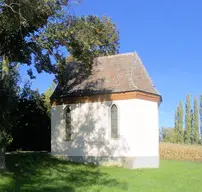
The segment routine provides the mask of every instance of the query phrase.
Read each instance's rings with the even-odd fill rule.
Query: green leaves
[[[198,101],[197,96],[194,97],[194,101],[193,110],[191,107],[191,97],[189,93],[186,97],[185,110],[185,129],[183,128],[184,124],[183,119],[184,119],[183,104],[181,100],[175,112],[175,123],[176,141],[177,143],[196,144],[200,143],[199,142],[199,112]]]
[[[191,121],[192,120],[191,115],[191,98],[189,93],[186,98],[186,108],[185,123],[185,143],[189,144],[190,142],[191,144],[191,129],[192,131],[191,124],[192,124]]]
[[[18,83],[19,77],[19,75],[17,71],[17,68],[8,69],[8,62],[7,59],[6,60],[4,56],[4,60],[0,63],[4,65],[3,70],[3,72],[7,71],[4,76],[3,80],[0,81],[0,129],[0,149],[2,145],[4,146],[8,144],[12,141],[12,136],[11,138],[10,131],[11,129],[13,124],[15,124],[15,116],[13,116],[11,115],[11,111],[15,108],[17,101],[17,97],[19,89]],[[8,71],[8,70],[9,70],[9,74]]]
[[[69,41],[67,44],[67,48],[71,55],[81,61],[90,66],[92,64],[93,60],[94,57],[106,55],[110,55],[118,53],[119,43],[119,37],[118,32],[115,26],[111,21],[111,20],[105,17],[101,18],[101,19],[97,17],[93,16],[89,16],[87,17],[83,17],[73,20],[73,22],[71,26],[70,25],[71,34],[73,30],[73,34],[70,37]]]
[[[48,54],[43,54],[43,49],[47,47],[40,46],[36,44],[36,40],[39,34],[43,33],[44,29],[48,23],[54,20],[58,20],[64,15],[62,10],[64,6],[67,6],[69,0],[23,0],[19,1],[13,0],[2,0],[0,3],[0,12],[1,10],[0,19],[0,58],[4,55],[7,57],[10,63],[17,62],[25,64],[31,65],[34,58],[36,68],[38,72],[44,71],[47,72],[55,72]]]
[[[176,136],[175,141],[177,143],[184,143],[184,135],[183,122],[184,124],[183,120],[184,116],[183,118],[184,113],[182,101],[181,100],[177,108],[175,115],[175,138]]]
[[[54,91],[55,87],[56,86],[54,82],[51,84],[51,85],[43,94],[45,98],[45,103],[44,103],[47,109],[47,113],[50,117],[51,115],[51,107],[50,98]]]
[[[69,12],[62,8],[70,4],[68,0],[0,0],[0,59],[6,58],[9,68],[13,68],[17,63],[30,65],[34,65],[38,73],[44,71],[48,73],[54,73],[60,82],[61,83],[64,78],[64,72],[67,62],[66,55],[62,54],[64,49],[73,57],[72,61],[82,62],[86,67],[89,72],[94,58],[98,56],[115,54],[118,53],[119,43],[119,36],[118,31],[114,23],[109,18],[105,17],[100,18],[92,15],[85,17],[80,17],[70,16]],[[17,85],[15,75],[10,74],[10,80],[11,84],[2,93],[3,104],[0,109],[0,129],[9,133],[10,123],[11,123],[9,114],[11,103],[16,103],[9,100],[12,99],[16,96],[16,90]],[[31,70],[27,70],[30,77],[34,79],[34,75]],[[1,114],[6,114],[5,117]]]
[[[98,56],[115,54],[118,53],[119,43],[119,36],[118,31],[115,25],[109,18],[105,17],[100,18],[92,15],[80,17],[71,16],[68,11],[67,6],[70,2],[67,0],[24,0],[20,1],[12,0],[2,0],[0,3],[0,8],[1,12],[0,17],[0,47],[2,47],[0,51],[0,58],[3,54],[8,58],[10,63],[15,62],[31,65],[34,58],[34,65],[39,73],[43,71],[50,73],[57,73],[56,66],[60,65],[65,58],[61,50],[64,49],[78,61],[82,62],[90,69],[94,58]],[[32,75],[31,71],[28,73]]]
[[[198,144],[199,138],[199,110],[197,97],[195,95],[194,100],[194,106],[193,121],[193,142],[194,144]]]
[[[49,23],[46,28],[44,32],[40,34],[37,40],[38,45],[42,46],[43,48],[48,50],[50,54],[54,57],[57,62],[60,63],[61,55],[59,49],[62,45],[66,48],[70,55],[71,55],[79,61],[85,63],[86,67],[90,68],[94,58],[98,56],[115,54],[118,53],[119,43],[119,38],[118,31],[116,28],[115,24],[112,23],[111,20],[105,17],[101,18],[92,15],[85,17],[70,17],[64,21],[60,23]]]

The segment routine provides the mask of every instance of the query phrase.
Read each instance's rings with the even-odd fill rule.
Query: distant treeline
[[[174,119],[174,127],[170,128],[164,127],[160,130],[160,140],[166,142],[176,143],[195,144],[202,144],[202,131],[200,127],[202,126],[202,94],[200,97],[200,102],[198,100],[197,96],[194,96],[193,107],[191,105],[191,97],[189,93],[186,97],[186,101],[184,105],[182,101],[180,101],[178,106],[176,107]],[[199,105],[198,103],[200,103],[200,106]]]

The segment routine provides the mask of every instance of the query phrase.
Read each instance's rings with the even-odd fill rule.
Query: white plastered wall
[[[98,102],[78,104],[70,104],[71,108],[72,124],[72,141],[64,141],[65,131],[65,121],[63,116],[63,112],[66,105],[58,105],[52,107],[51,128],[52,129],[51,136],[51,152],[54,154],[63,154],[69,156],[110,156],[140,157],[159,156],[159,139],[158,116],[158,103],[154,102],[137,99],[131,99],[129,100],[125,100]],[[117,141],[110,138],[110,108],[112,104],[116,104],[118,108],[118,122],[120,137]]]

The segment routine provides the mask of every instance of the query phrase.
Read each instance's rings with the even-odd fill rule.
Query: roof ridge
[[[114,55],[100,56],[96,57],[96,59],[99,59],[102,58],[100,59],[105,58],[112,58],[120,56],[128,55],[132,55],[137,52],[128,52],[126,53],[119,53]]]
[[[159,92],[156,88],[151,77],[150,76],[146,68],[141,59],[137,53],[138,52],[134,52],[135,57],[138,59],[140,64],[142,68],[145,72],[145,74],[151,83],[155,90],[159,93]]]

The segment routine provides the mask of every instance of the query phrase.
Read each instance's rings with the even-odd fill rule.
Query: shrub
[[[174,129],[175,128],[162,128],[161,133],[163,142],[167,142],[176,143],[177,137],[177,135]]]

